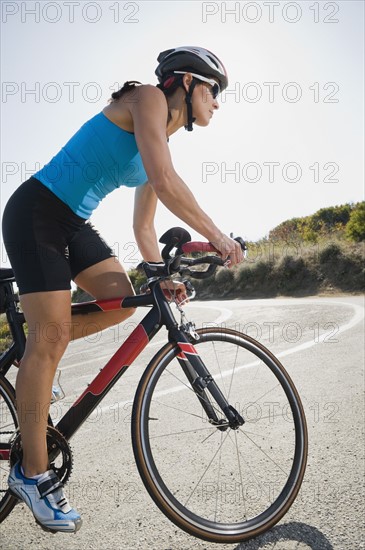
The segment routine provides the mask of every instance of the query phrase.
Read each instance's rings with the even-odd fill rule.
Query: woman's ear
[[[186,91],[187,92],[193,79],[193,77],[191,73],[185,73],[183,77],[183,84]]]

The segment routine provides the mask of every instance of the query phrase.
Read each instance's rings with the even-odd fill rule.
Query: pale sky
[[[12,192],[39,167],[48,162],[85,121],[101,111],[113,91],[127,79],[155,84],[156,58],[161,50],[182,45],[199,45],[214,51],[223,61],[228,71],[230,83],[209,126],[189,133],[182,129],[169,140],[175,169],[193,192],[202,207],[223,231],[255,240],[265,236],[276,225],[289,218],[308,215],[322,207],[364,200],[363,152],[364,148],[364,56],[364,3],[360,1],[312,2],[178,2],[84,2],[72,2],[1,2],[1,71],[2,89],[1,112],[1,211]],[[105,199],[91,219],[128,268],[141,258],[133,246],[132,218],[134,191],[122,187]],[[159,235],[174,225],[186,226],[160,205],[155,225]],[[9,265],[2,245],[1,266]]]

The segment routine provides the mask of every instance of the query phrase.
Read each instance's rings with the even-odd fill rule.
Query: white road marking
[[[352,308],[354,312],[353,318],[347,323],[339,327],[337,334],[342,333],[352,328],[364,319],[364,307],[353,304],[343,302],[333,301],[330,302],[321,300],[308,300],[307,303],[326,303],[327,305],[330,303],[339,306],[343,305]],[[317,342],[312,340],[276,354],[276,357],[279,358],[300,352],[313,346],[323,343],[325,339],[328,335],[326,333],[319,337]],[[132,401],[128,400],[126,401],[122,401],[101,407],[100,406],[92,413],[91,418],[96,414],[99,414],[108,411],[112,412],[110,407],[123,406]],[[163,395],[171,393],[175,393],[189,389],[187,386],[176,386],[158,394]],[[235,368],[235,372],[257,365],[260,361],[254,361],[246,365],[242,365]],[[234,369],[230,369],[219,374],[224,378],[230,376]]]

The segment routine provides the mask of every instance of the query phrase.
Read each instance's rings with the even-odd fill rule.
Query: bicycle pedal
[[[9,488],[8,491],[9,494],[17,500],[16,504],[22,503],[23,501],[20,497]]]

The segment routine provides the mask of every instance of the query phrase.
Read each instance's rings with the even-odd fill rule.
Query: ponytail
[[[164,75],[163,81],[156,86],[162,90],[166,97],[171,96],[182,83],[182,76],[177,76],[172,74]],[[115,102],[119,100],[125,93],[136,88],[136,85],[141,85],[141,82],[137,81],[126,81],[123,86],[117,91],[112,93],[109,103]]]
[[[115,102],[119,100],[125,93],[136,88],[136,85],[141,85],[141,82],[137,81],[126,81],[123,86],[123,87],[118,90],[117,92],[113,92],[110,99],[109,98],[109,103]]]

